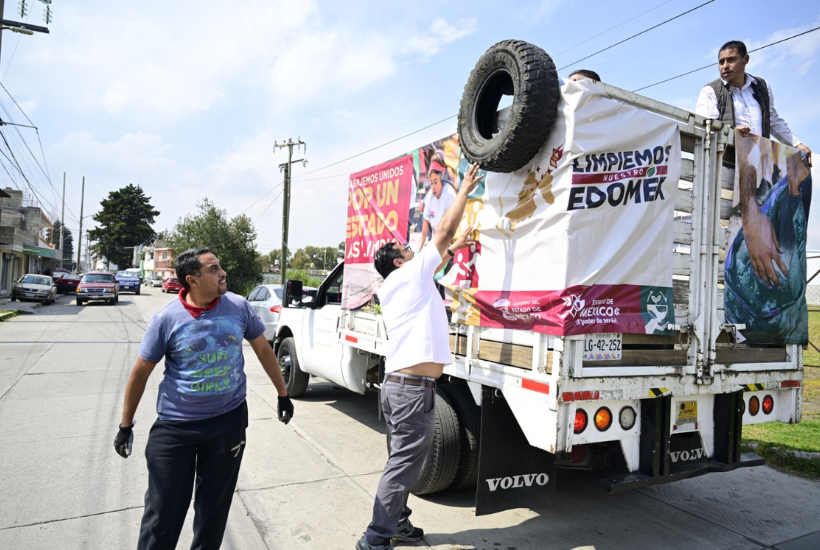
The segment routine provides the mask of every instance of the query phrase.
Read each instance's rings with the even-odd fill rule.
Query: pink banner
[[[413,184],[413,155],[408,155],[355,174],[350,176],[345,259],[346,264],[355,264],[372,263],[375,252],[386,242],[394,241],[405,245],[407,237],[410,203]]]

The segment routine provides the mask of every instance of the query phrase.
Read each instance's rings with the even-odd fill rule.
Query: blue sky
[[[298,137],[307,142],[307,168],[295,167],[291,209],[290,247],[334,246],[344,239],[348,175],[456,131],[453,119],[333,167],[323,167],[454,115],[470,70],[485,50],[499,40],[514,38],[535,43],[552,55],[565,78],[573,67],[595,69],[607,83],[632,90],[716,61],[718,46],[730,39],[744,40],[751,49],[820,25],[820,5],[815,1],[718,0],[583,62],[577,60],[697,6],[707,0],[475,2],[442,1],[434,3],[281,0],[93,2],[55,0],[50,35],[23,36],[3,30],[0,79],[38,128],[54,188],[61,189],[63,171],[69,175],[67,224],[76,234],[81,177],[86,176],[85,214],[94,213],[108,192],[131,183],[140,184],[161,213],[155,228],[168,229],[206,196],[233,216],[244,211],[255,220],[261,253],[281,246],[281,175],[277,166],[286,160],[285,152],[272,152],[274,142]],[[765,78],[773,88],[778,111],[804,142],[820,153],[817,55],[820,37],[819,31],[753,54],[747,71]],[[719,75],[715,67],[639,92],[650,97],[693,111],[700,87]],[[58,197],[13,129],[3,127],[31,183],[48,204],[58,205]],[[2,89],[0,100],[15,123],[28,123]],[[816,214],[810,223],[809,249],[820,249],[820,222]],[[39,160],[39,147],[34,130],[18,129]],[[42,3],[30,0],[29,23],[41,24]],[[5,19],[20,20],[16,2],[6,2]],[[24,186],[24,182],[0,172],[0,186]]]

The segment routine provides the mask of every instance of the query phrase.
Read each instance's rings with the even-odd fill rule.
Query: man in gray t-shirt
[[[385,244],[374,256],[374,267],[385,280],[379,294],[390,346],[386,362],[386,374],[380,390],[380,397],[390,438],[390,454],[377,490],[373,511],[373,518],[365,534],[357,543],[357,550],[389,550],[393,541],[415,541],[423,538],[423,530],[413,526],[409,519],[411,512],[407,505],[410,487],[416,482],[434,435],[436,380],[451,361],[447,320],[443,302],[433,282],[433,275],[443,267],[457,249],[474,244],[470,239],[474,228],[469,226],[454,243],[453,238],[463,216],[468,196],[483,177],[478,175],[479,166],[473,165],[467,173],[453,203],[444,215],[433,238],[433,246],[422,251],[416,261],[412,248],[394,243]]]
[[[278,416],[286,425],[294,413],[281,372],[271,347],[264,338],[264,327],[245,299],[227,291],[227,275],[208,248],[182,252],[176,260],[176,274],[183,286],[178,298],[164,306],[152,319],[147,329],[125,390],[122,420],[114,445],[117,453],[127,459],[132,449],[134,418],[148,378],[159,361],[165,358],[165,370],[157,398],[158,418],[150,430],[145,452],[150,475],[138,545],[140,549],[172,549],[176,546],[196,482],[193,548],[220,548],[243,454],[248,420],[242,341],[247,339],[279,394]]]

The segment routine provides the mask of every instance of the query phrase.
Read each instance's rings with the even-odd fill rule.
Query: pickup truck
[[[446,367],[438,386],[435,440],[413,494],[424,494],[476,486],[476,515],[517,507],[541,507],[553,503],[557,468],[600,470],[602,489],[612,492],[764,463],[758,456],[740,452],[742,426],[771,421],[798,423],[801,417],[802,348],[800,344],[750,345],[738,336],[745,326],[727,321],[724,300],[727,226],[732,215],[734,172],[727,149],[735,145],[735,131],[725,125],[606,84],[595,83],[611,100],[676,121],[680,135],[680,177],[665,189],[674,199],[674,218],[668,238],[673,247],[673,318],[661,334],[597,333],[555,335],[536,330],[518,330],[465,323],[454,314],[449,336],[455,363]],[[307,391],[311,375],[360,393],[379,390],[388,340],[382,316],[372,302],[363,307],[343,308],[345,265],[339,264],[323,282],[313,300],[301,300],[300,282],[289,280],[274,345],[291,396],[297,398]]]

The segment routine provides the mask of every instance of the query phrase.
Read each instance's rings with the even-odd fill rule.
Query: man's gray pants
[[[418,478],[434,436],[435,426],[435,387],[416,386],[385,380],[381,387],[381,401],[387,428],[391,436],[389,457],[376,493],[372,521],[366,530],[366,539],[372,545],[386,545],[394,535],[398,525],[409,518],[412,512],[407,506],[409,490]]]

